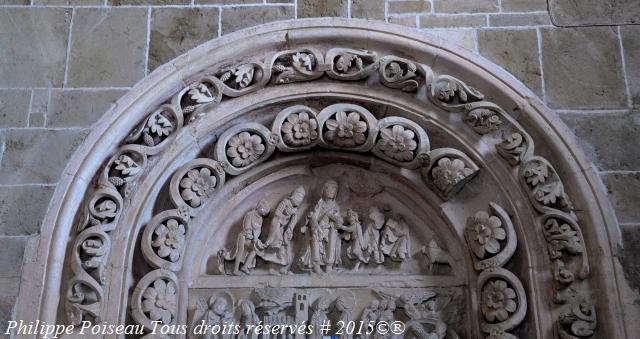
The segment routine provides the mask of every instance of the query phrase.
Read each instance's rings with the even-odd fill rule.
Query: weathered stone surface
[[[0,15],[0,57],[0,87],[37,87],[60,86],[63,84],[67,45],[67,40],[71,18],[71,10],[63,8],[0,8]]]
[[[600,170],[640,170],[640,158],[636,153],[628,148],[633,145],[640,145],[640,113],[626,114],[617,114],[562,114],[561,118],[575,133],[579,142],[591,160],[595,162]]]
[[[53,90],[51,94],[51,99],[48,110],[48,127],[84,127],[89,126],[96,122],[109,108],[116,100],[126,93],[126,90]]]
[[[399,14],[406,13],[412,13],[429,12],[431,9],[431,2],[424,0],[403,0],[401,1],[389,1],[388,6],[388,12],[391,14],[395,13]]]
[[[389,23],[407,26],[410,27],[417,27],[417,19],[415,15],[404,16],[396,15],[389,15],[388,19]]]
[[[72,35],[72,46],[69,60],[68,79],[67,84],[71,87],[96,87],[105,86],[122,87],[132,85],[145,75],[145,59],[147,32],[147,9],[143,8],[88,8],[76,9]]]
[[[13,320],[13,310],[15,302],[15,298],[0,298],[0,322],[3,324],[7,324],[8,321]],[[2,330],[4,330],[0,334],[0,338],[9,338],[9,336],[4,334],[4,332],[6,325],[3,325]]]
[[[420,28],[443,28],[466,27],[480,27],[487,26],[487,19],[485,15],[448,15],[444,16],[440,15],[426,15],[420,17]]]
[[[32,235],[38,232],[49,202],[51,196],[55,188],[52,186],[31,186],[24,186],[0,187],[0,236]]]
[[[29,106],[31,95],[31,91],[27,90],[0,90],[0,127],[23,127],[27,125],[28,119]]]
[[[84,130],[65,130],[20,129],[5,131],[5,149],[0,166],[0,184],[41,183],[49,184],[57,182],[62,171],[73,152],[81,142],[86,134]]]
[[[567,29],[542,29],[542,54],[547,103],[553,108],[615,108],[627,106],[627,102],[617,29],[608,27],[587,27]]]
[[[385,0],[352,0],[351,7],[351,17],[356,18],[374,19],[383,20],[385,19]]]
[[[448,13],[471,13],[494,12],[499,11],[498,0],[476,0],[472,1],[466,0],[433,0],[435,12]]]
[[[3,267],[0,271],[0,278],[7,278],[20,277],[21,273],[25,246],[27,241],[27,237],[0,237],[0,267]]]
[[[547,0],[501,0],[502,10],[506,12],[515,12],[538,11],[547,11]]]
[[[81,5],[85,6],[90,5],[103,5],[105,0],[33,0],[33,5],[54,6],[76,6]]]
[[[1,3],[4,5],[29,5],[31,0],[5,0]]]
[[[549,9],[552,18],[555,24],[561,26],[579,26],[602,25],[611,25],[640,23],[640,1],[634,0],[587,0],[577,1],[555,0],[549,0]]]
[[[636,259],[640,251],[640,225],[630,225],[628,226],[621,226],[623,245],[624,247],[620,255],[620,260],[626,280],[629,282],[630,287],[636,290],[640,290],[640,261]]]
[[[474,51],[477,49],[476,44],[476,31],[471,29],[434,29],[425,31],[431,34],[435,35],[447,40],[448,42],[452,42],[460,46],[468,49]]]
[[[640,30],[640,26],[624,26],[620,28],[624,52],[624,58],[626,70],[626,74],[632,100],[634,106],[640,106]]]
[[[49,101],[51,90],[49,89],[34,89],[31,99],[31,105],[29,113],[29,127],[41,127],[45,125],[46,119],[47,108]]]
[[[480,54],[499,65],[511,73],[535,93],[541,96],[541,74],[537,38],[537,34],[535,30],[509,30],[502,29],[498,30],[478,30],[478,46]]]
[[[13,300],[18,294],[20,286],[20,277],[11,277],[7,278],[0,278],[0,305],[2,304],[2,300],[5,299]],[[2,311],[0,309],[0,317]]]
[[[196,5],[197,4],[249,4],[262,3],[262,1],[260,0],[195,0]],[[281,2],[285,2],[287,1],[283,1]],[[276,1],[279,2],[281,1]]]
[[[617,218],[620,223],[640,223],[640,210],[638,207],[638,201],[640,201],[640,172],[634,173],[608,173],[601,175],[606,186],[612,203],[616,211]]]
[[[152,70],[167,62],[177,56],[198,45],[218,36],[218,23],[219,9],[215,8],[162,8],[153,10],[148,64],[149,70]]]
[[[297,18],[320,17],[346,17],[348,14],[348,0],[328,0],[324,1],[310,0],[298,0],[297,9]]]
[[[109,4],[114,6],[127,5],[187,5],[191,3],[191,0],[109,0]]]
[[[44,127],[46,124],[46,114],[44,113],[38,112],[34,112],[29,115],[29,127]]]
[[[293,6],[263,6],[259,7],[240,7],[224,8],[222,11],[221,26],[222,24],[222,33],[225,34],[248,27],[269,22],[294,18],[295,14],[295,10]]]
[[[550,16],[546,13],[527,13],[523,14],[517,13],[512,13],[508,14],[497,14],[489,16],[489,22],[490,26],[498,27],[505,26],[547,26],[551,25]]]

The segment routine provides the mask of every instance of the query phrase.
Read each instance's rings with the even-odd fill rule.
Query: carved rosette
[[[237,175],[266,160],[274,152],[277,141],[277,135],[273,135],[269,129],[262,125],[257,123],[248,123],[235,126],[229,129],[222,134],[216,144],[214,157],[221,163],[226,172],[233,175]]]
[[[422,176],[425,181],[442,199],[447,200],[456,193],[479,172],[479,167],[465,154],[458,150],[450,148],[440,148],[430,151],[429,156],[430,162],[422,168]]]
[[[318,115],[318,121],[320,128],[320,146],[332,149],[346,149],[351,151],[366,152],[370,150],[374,145],[375,139],[378,129],[376,119],[368,110],[363,107],[352,104],[334,104],[323,109]]]
[[[141,241],[141,247],[145,260],[154,268],[160,268],[178,272],[182,265],[182,259],[189,222],[189,218],[181,215],[179,211],[174,209],[162,212],[154,216],[145,228],[143,234]]]
[[[177,170],[173,176],[170,185],[171,200],[182,215],[191,215],[193,210],[199,209],[224,185],[225,179],[225,171],[222,164],[214,160],[203,158],[198,158],[187,163]]]
[[[138,283],[133,292],[132,297],[131,315],[137,323],[142,325],[149,330],[154,328],[154,322],[159,322],[163,325],[173,325],[176,321],[176,311],[178,296],[178,278],[173,272],[163,269],[159,269],[151,272],[144,276]]]
[[[375,155],[393,164],[404,167],[414,169],[421,166],[420,154],[427,154],[430,150],[430,146],[428,137],[425,131],[418,125],[412,121],[401,117],[389,117],[381,119],[378,123],[378,127],[379,133],[375,145],[372,151]]]
[[[488,335],[487,338],[517,338],[507,332],[516,328],[524,319],[527,309],[527,301],[524,289],[518,278],[513,273],[503,268],[496,267],[483,270],[478,277],[478,289],[480,292],[481,313],[484,320],[481,324],[482,331]]]
[[[517,238],[515,232],[514,227],[508,214],[504,209],[495,203],[490,202],[492,215],[484,211],[478,211],[475,215],[468,217],[465,232],[465,237],[468,245],[475,257],[475,266],[476,270],[483,270],[492,267],[502,267],[509,261],[515,252],[517,245]]]
[[[481,326],[482,331],[487,334],[487,338],[496,339],[500,338],[509,339],[517,338],[508,332],[516,328],[523,320],[526,314],[527,302],[525,291],[519,279],[511,272],[503,268],[513,256],[517,247],[517,237],[511,220],[507,212],[496,203],[490,202],[491,215],[484,211],[479,211],[468,218],[465,230],[465,237],[470,250],[474,257],[474,268],[481,272],[478,277],[478,289],[480,296],[480,308],[483,319]]]
[[[282,110],[276,117],[272,126],[272,134],[279,135],[277,146],[278,150],[285,152],[292,152],[308,150],[314,147],[318,144],[320,132],[317,116],[317,112],[311,108],[303,105],[296,105]]]

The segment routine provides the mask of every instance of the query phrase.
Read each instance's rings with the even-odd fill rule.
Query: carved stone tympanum
[[[381,23],[323,19],[270,25],[235,33],[195,49],[158,70],[117,103],[97,126],[64,172],[38,241],[29,245],[16,317],[29,321],[145,325],[143,338],[319,338],[326,334],[347,338],[625,338],[615,275],[614,235],[606,230],[616,223],[595,173],[556,125],[557,120],[527,90],[500,69],[432,38]],[[353,326],[347,333],[334,326],[325,333],[314,332],[267,334],[206,332],[230,322],[246,327],[260,325],[321,325],[328,321]],[[362,332],[353,325],[402,321],[403,333]],[[152,334],[154,325],[187,326],[185,333]]]

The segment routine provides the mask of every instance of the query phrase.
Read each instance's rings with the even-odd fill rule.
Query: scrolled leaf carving
[[[478,107],[470,110],[467,114],[464,120],[471,126],[473,130],[479,134],[487,134],[496,131],[502,123],[499,113],[494,109],[487,107]]]
[[[523,158],[527,151],[528,146],[528,142],[522,134],[518,132],[504,132],[502,137],[502,141],[495,146],[497,151],[511,166],[515,166],[519,164]]]
[[[596,313],[594,306],[591,304],[583,302],[573,302],[569,310],[560,315],[559,320],[559,336],[563,339],[578,339],[591,337],[595,332],[597,320]]]
[[[528,189],[530,199],[535,207],[542,213],[551,209],[555,209],[567,212],[571,212],[573,208],[565,191],[562,183],[554,168],[550,165],[546,159],[534,156],[522,166],[521,173],[523,185]]]
[[[437,105],[448,110],[457,110],[464,109],[467,104],[473,102],[484,100],[484,95],[472,87],[469,86],[460,80],[448,75],[439,75],[430,85],[429,98]]]
[[[403,58],[392,56],[386,56],[380,59],[380,66],[379,70],[380,80],[385,86],[396,89],[400,89],[406,92],[415,92],[420,85],[418,76],[424,77],[422,72],[417,64],[409,60]]]
[[[328,51],[326,55],[326,62],[329,64],[330,68],[327,73],[330,77],[339,80],[360,80],[368,77],[378,69],[378,62],[377,53],[364,50],[360,50],[343,48],[333,48]]]
[[[275,76],[274,80],[276,84],[286,84],[295,82],[315,80],[323,76],[324,72],[320,66],[324,64],[324,57],[318,50],[308,48],[297,50],[289,50],[280,52],[274,56],[272,63],[272,69]]]

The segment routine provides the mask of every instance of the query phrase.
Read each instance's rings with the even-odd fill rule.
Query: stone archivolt
[[[126,312],[137,323],[151,327],[154,320],[169,325],[185,322],[215,324],[231,321],[239,323],[336,320],[401,320],[407,322],[406,338],[527,337],[590,338],[596,331],[596,309],[592,298],[587,244],[571,201],[556,170],[547,159],[534,154],[533,137],[503,109],[457,77],[440,73],[407,55],[396,56],[381,48],[359,49],[344,43],[332,46],[310,43],[290,46],[257,59],[240,55],[234,61],[207,68],[137,125],[96,176],[96,188],[88,193],[66,260],[71,264],[62,295],[67,321],[78,325],[82,320],[104,321],[108,312]],[[285,89],[297,81],[308,91],[315,82],[324,89],[317,103],[312,95],[281,101],[271,113],[231,112],[216,126],[215,111],[229,101],[268,95],[273,87]],[[351,83],[381,95],[395,90],[402,100],[426,102],[452,117],[446,123],[434,122],[401,109],[388,111],[355,95],[332,96],[332,89]],[[551,307],[536,282],[528,283],[529,252],[537,248],[532,238],[546,242],[547,255],[535,263],[548,266],[555,286]],[[156,183],[153,213],[146,210],[131,220],[129,208],[135,205],[139,188],[147,190],[154,166],[167,157],[185,159],[162,171],[169,184]],[[122,289],[121,306],[106,303],[116,293],[108,288],[113,274],[125,274],[125,270],[136,270],[128,292]],[[209,151],[176,156],[174,148],[189,133],[204,135],[200,141]],[[118,239],[124,223],[138,220],[145,220],[138,242]],[[504,158],[514,178],[489,179],[498,156]],[[545,312],[553,318],[554,330],[540,330],[538,325],[520,327],[523,321],[539,321]],[[111,269],[116,241],[131,268]],[[464,126],[477,135],[472,146],[458,140],[468,138]],[[441,207],[440,215],[430,212],[433,205]],[[408,277],[402,283],[392,277],[398,274]],[[249,285],[235,275],[248,275]],[[524,236],[526,248],[518,247]]]

